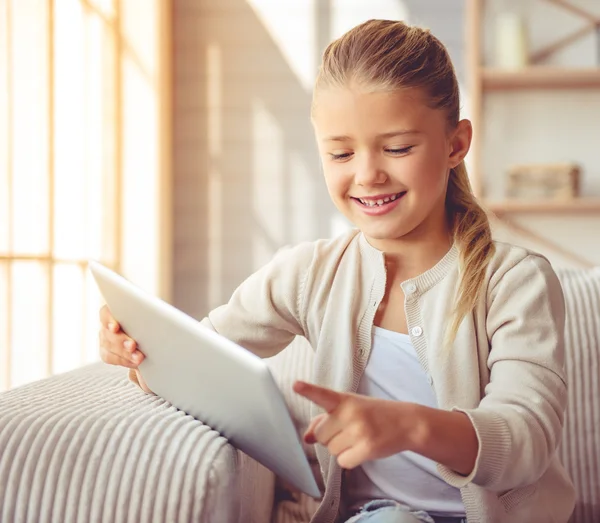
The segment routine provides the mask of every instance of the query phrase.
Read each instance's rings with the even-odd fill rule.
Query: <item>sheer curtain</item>
[[[0,0],[0,391],[97,360],[98,310],[102,302],[87,270],[87,261],[92,258],[111,266],[142,287],[169,300],[170,287],[170,3],[165,0]]]

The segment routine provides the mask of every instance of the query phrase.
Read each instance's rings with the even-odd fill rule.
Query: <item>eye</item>
[[[330,157],[333,161],[337,161],[349,159],[352,155],[354,153],[348,152],[344,152],[346,153],[340,153],[336,154],[334,153],[330,153]]]
[[[385,149],[386,152],[397,156],[403,155],[408,153],[412,150],[414,146],[407,146],[409,147],[397,148],[389,148]]]

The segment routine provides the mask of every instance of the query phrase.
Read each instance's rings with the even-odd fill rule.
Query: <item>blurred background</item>
[[[600,1],[591,0],[0,0],[0,391],[97,360],[98,310],[102,303],[86,269],[89,258],[99,260],[198,319],[228,298],[237,285],[284,245],[336,235],[349,226],[330,203],[322,177],[309,116],[312,86],[324,46],[353,26],[370,18],[402,19],[428,28],[448,46],[460,81],[464,116],[473,119],[477,136],[468,160],[474,187],[489,211],[497,237],[543,252],[556,266],[600,266]]]

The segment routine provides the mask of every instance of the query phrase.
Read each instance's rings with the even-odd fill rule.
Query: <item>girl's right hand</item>
[[[99,346],[101,359],[106,363],[136,369],[143,360],[144,356],[137,348],[136,342],[127,335],[113,317],[107,305],[104,305],[100,311],[100,316],[101,328],[99,334]]]
[[[102,361],[109,364],[118,365],[130,368],[130,378],[134,381],[147,393],[153,394],[145,382],[140,372],[137,368],[144,358],[144,356],[137,348],[136,342],[128,336],[121,328],[110,312],[108,306],[104,305],[100,311],[101,328],[99,334],[99,342],[100,354]]]

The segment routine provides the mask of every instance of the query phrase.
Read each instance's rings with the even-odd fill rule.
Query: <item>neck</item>
[[[444,226],[433,230],[421,231],[416,229],[409,234],[397,239],[382,240],[367,238],[371,245],[384,253],[387,267],[391,274],[403,280],[415,277],[432,268],[446,255],[452,245],[452,239],[449,227],[444,220]]]

